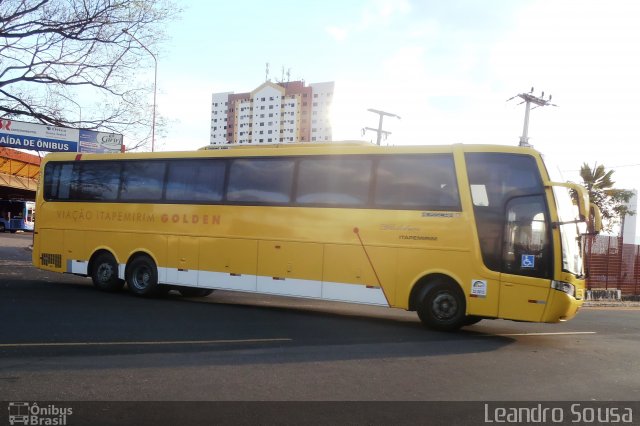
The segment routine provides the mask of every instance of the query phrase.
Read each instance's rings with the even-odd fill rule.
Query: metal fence
[[[623,296],[634,295],[640,295],[640,245],[623,244],[621,237],[597,235],[588,237],[586,243],[586,265],[588,269],[587,289],[591,290],[598,289],[620,289]]]

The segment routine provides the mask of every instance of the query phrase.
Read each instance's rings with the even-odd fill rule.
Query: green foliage
[[[633,196],[633,192],[628,190],[614,188],[615,182],[613,179],[614,170],[606,170],[603,165],[596,165],[592,168],[585,162],[580,169],[580,175],[583,181],[582,185],[587,189],[589,196],[591,202],[598,206],[602,214],[604,230],[610,233],[614,226],[620,223],[626,214],[633,215],[635,211],[630,210],[626,205]]]

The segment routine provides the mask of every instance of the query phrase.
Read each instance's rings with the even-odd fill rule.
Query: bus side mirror
[[[602,229],[602,217],[600,209],[595,204],[590,202],[587,190],[581,185],[573,183],[568,183],[549,182],[545,185],[549,187],[556,186],[564,187],[573,191],[575,200],[577,198],[580,220],[584,221],[588,226],[587,232],[591,234],[598,234]]]
[[[574,192],[576,199],[577,197],[579,215],[581,220],[588,222],[590,215],[589,209],[591,204],[590,204],[588,192],[586,190],[583,186],[573,183],[548,182],[545,186],[549,187],[556,186],[568,188]]]

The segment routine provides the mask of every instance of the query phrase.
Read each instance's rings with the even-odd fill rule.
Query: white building
[[[312,92],[311,129],[311,141],[327,141],[332,139],[332,128],[330,118],[330,112],[334,89],[334,82],[327,82],[323,83],[311,83]]]
[[[212,98],[212,112],[211,125],[210,140],[224,140],[226,136],[227,124],[227,120],[228,98],[231,92],[222,93],[214,94]]]
[[[293,82],[279,83],[266,82],[251,92],[236,94],[232,92],[214,93],[212,98],[210,144],[257,143],[285,143],[327,141],[332,140],[332,132],[329,114],[333,96],[334,82],[314,83],[306,87],[302,81]]]
[[[636,214],[632,215],[625,215],[623,222],[623,230],[622,235],[624,244],[640,244],[640,238],[638,235],[637,222],[638,214],[640,214],[640,211],[638,211],[638,205],[637,190],[633,190],[634,194],[630,200],[627,204],[627,207]]]

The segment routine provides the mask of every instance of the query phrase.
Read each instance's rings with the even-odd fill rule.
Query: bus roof
[[[366,142],[356,141],[340,141],[338,142],[320,142],[297,144],[264,144],[256,145],[248,144],[242,145],[236,144],[190,151],[135,152],[125,153],[51,153],[45,157],[43,163],[53,160],[62,161],[85,160],[147,159],[202,158],[296,155],[330,155],[353,154],[402,154],[435,153],[451,153],[455,151],[470,152],[498,152],[520,154],[538,155],[537,151],[531,148],[507,145],[469,144],[437,145],[410,145],[380,146]]]
[[[223,144],[221,145],[211,144],[198,149],[201,150],[209,150],[232,149],[263,148],[277,148],[300,147],[309,148],[329,145],[333,147],[340,146],[376,146],[371,143],[372,142],[352,140],[347,140],[347,141],[300,143],[277,143],[255,144]]]

